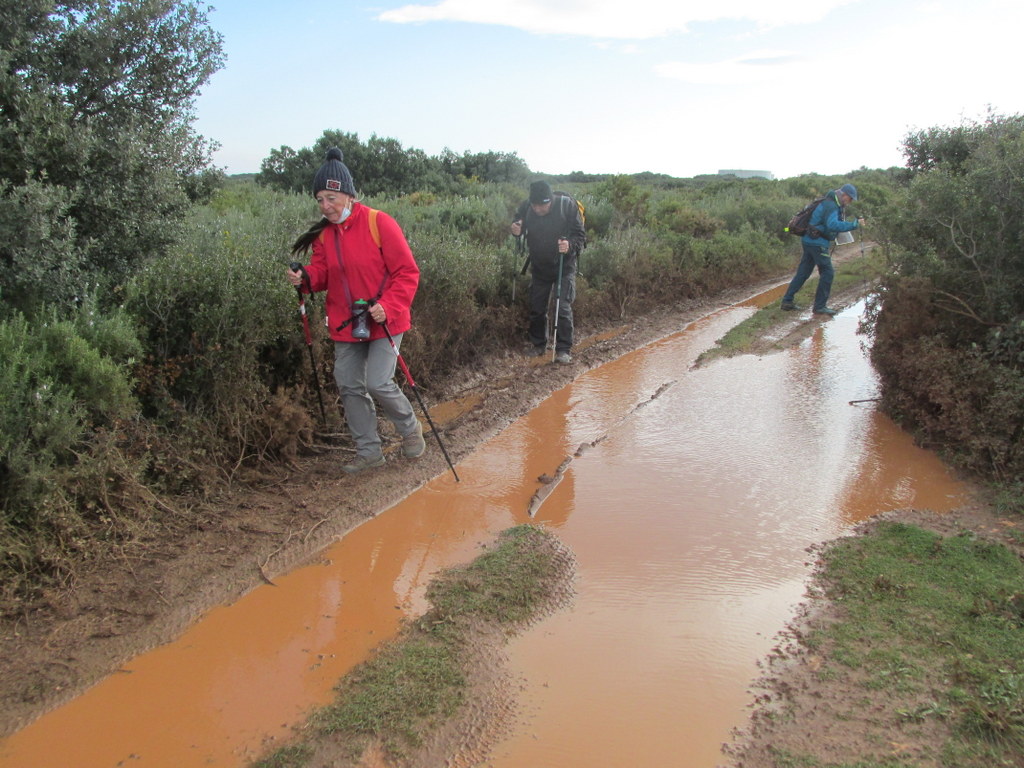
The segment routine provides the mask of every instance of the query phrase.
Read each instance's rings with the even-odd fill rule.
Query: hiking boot
[[[375,456],[361,456],[357,455],[355,459],[342,467],[343,471],[349,474],[355,474],[368,469],[384,466],[386,462],[382,453]]]
[[[565,364],[570,364],[572,361],[571,355],[567,352],[562,351],[556,354],[554,358],[554,363]]]
[[[423,435],[422,425],[417,418],[414,431],[402,438],[402,449],[403,455],[407,458],[416,458],[422,455],[425,451],[426,445]]]
[[[792,311],[799,310],[802,308],[800,306],[791,301],[782,301],[781,305],[781,309],[785,311]]]
[[[531,345],[525,350],[524,354],[528,357],[539,357],[545,354],[545,345]]]
[[[821,308],[817,308],[813,309],[813,314],[830,316],[834,316],[838,314],[838,311],[832,308],[828,307]]]

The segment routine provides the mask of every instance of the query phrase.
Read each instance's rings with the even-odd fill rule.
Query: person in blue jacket
[[[855,221],[844,221],[844,207],[858,198],[857,189],[851,184],[847,183],[827,195],[812,214],[807,233],[801,238],[803,250],[802,257],[795,274],[782,300],[781,309],[790,311],[802,309],[794,301],[796,295],[817,266],[819,279],[812,310],[814,314],[833,316],[838,312],[827,305],[834,276],[831,249],[838,234],[856,229],[864,224],[864,218],[859,218]]]

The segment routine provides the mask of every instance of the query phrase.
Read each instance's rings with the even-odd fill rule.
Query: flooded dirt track
[[[504,527],[531,521],[548,526],[574,551],[578,562],[575,604],[519,637],[510,648],[513,675],[522,678],[521,715],[484,764],[497,768],[534,766],[715,766],[731,729],[745,722],[748,685],[801,597],[809,569],[807,546],[839,535],[854,523],[877,512],[911,505],[943,511],[958,503],[966,492],[933,455],[923,451],[868,403],[877,385],[856,332],[859,306],[816,326],[805,343],[774,355],[723,359],[693,370],[697,355],[771,296],[766,294],[743,305],[726,308],[665,339],[579,376],[459,463],[460,484],[441,474],[391,509],[351,532],[312,562],[209,614],[176,641],[139,657],[80,697],[0,743],[0,767],[241,766],[286,737],[311,708],[328,700],[335,680],[396,632],[402,619],[423,612],[425,586],[436,570],[469,560]]]
[[[662,382],[675,382],[574,462],[567,476],[536,518],[554,526],[579,559],[576,609],[556,617],[512,643],[514,672],[530,682],[521,700],[529,718],[520,732],[499,746],[488,766],[647,766],[710,767],[722,762],[720,748],[732,728],[744,722],[750,681],[801,596],[810,566],[807,546],[834,537],[873,513],[913,505],[943,511],[964,500],[965,491],[933,455],[919,449],[871,405],[849,404],[873,396],[876,382],[856,334],[857,307],[817,326],[805,344],[766,357],[736,357],[690,371],[695,356],[735,322],[741,308],[720,312],[679,334],[584,376],[571,387],[570,430],[581,436],[594,427],[601,401],[628,399],[627,389],[655,391]]]

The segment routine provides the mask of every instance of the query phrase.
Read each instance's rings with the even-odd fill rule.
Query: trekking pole
[[[513,294],[512,299],[514,304],[515,298],[515,290],[517,281],[519,277],[526,275],[530,262],[528,254],[525,259],[522,267],[517,274],[513,272]]]
[[[529,264],[529,255],[526,251],[525,233],[521,229],[520,235],[516,236],[516,243],[515,250],[520,255],[525,255],[524,263],[518,274],[522,276],[526,274]],[[512,301],[515,302],[515,297],[517,278],[513,273],[513,282]],[[514,223],[519,223],[522,227],[522,220],[520,219]]]
[[[326,429],[326,415],[322,395],[313,348],[313,343],[305,301],[304,295],[300,286],[295,286],[299,300],[299,311],[301,316],[305,341],[310,357],[312,377],[315,387],[322,419],[322,424]],[[300,272],[308,290],[312,292],[307,273],[298,262],[291,262],[290,266],[291,272]]]
[[[457,482],[461,482],[447,451],[424,403],[420,395],[419,390],[389,330],[386,322],[380,323],[387,337],[396,356],[399,365],[422,410],[444,456]]]
[[[558,274],[556,286],[556,294],[555,311],[553,335],[553,342],[552,363],[557,356],[557,335],[560,306],[560,300],[563,265],[564,254],[559,249],[559,261]],[[559,243],[563,240],[568,240],[564,237],[559,239]]]

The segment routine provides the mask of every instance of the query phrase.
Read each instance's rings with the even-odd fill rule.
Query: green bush
[[[63,188],[30,180],[21,186],[13,187],[0,179],[0,244],[0,254],[5,260],[4,269],[0,271],[0,292],[3,296],[4,312],[14,309],[31,314],[47,304],[68,306],[84,292],[86,283],[84,257],[75,242],[75,224],[69,212],[68,191]]]
[[[137,411],[128,376],[122,366],[101,352],[81,335],[72,323],[54,321],[32,324],[19,314],[0,323],[0,472],[5,480],[0,489],[0,505],[9,519],[20,519],[57,489],[52,476],[54,470],[73,465],[93,429],[111,426],[116,420],[132,417]]]
[[[415,243],[415,255],[421,271],[420,285],[413,307],[414,330],[407,338],[403,353],[424,381],[441,376],[458,367],[472,363],[508,345],[517,334],[519,323],[514,309],[510,306],[513,257],[509,248],[484,250],[456,233],[440,234],[423,232],[409,238]]]
[[[0,90],[0,231],[0,260],[5,264],[0,280],[6,303],[29,315],[45,303],[69,310],[95,285],[120,286],[152,253],[160,253],[173,238],[193,195],[202,195],[218,177],[209,167],[210,145],[191,128],[195,98],[210,76],[224,63],[220,35],[208,27],[208,9],[184,1],[117,3],[83,0],[79,2],[6,6],[3,13],[3,86]]]
[[[690,244],[701,265],[700,272],[692,278],[702,292],[712,292],[777,273],[790,263],[789,250],[781,245],[775,235],[746,225],[737,232],[717,232],[712,239],[696,239]]]
[[[147,358],[140,370],[142,396],[148,414],[166,427],[179,426],[195,417],[206,421],[205,430],[192,426],[215,455],[227,453],[233,462],[251,453],[264,437],[257,425],[277,387],[289,387],[308,377],[302,354],[304,345],[294,289],[284,280],[291,240],[308,226],[313,206],[309,198],[270,192],[253,186],[244,198],[221,215],[217,213],[218,200],[209,208],[198,208],[178,243],[167,256],[150,261],[127,287],[126,306],[145,330]]]
[[[604,293],[617,318],[633,317],[646,299],[667,300],[680,297],[685,293],[685,277],[676,269],[671,248],[657,238],[645,227],[612,230],[608,236],[589,245],[582,256],[581,268],[590,289]]]
[[[886,404],[926,443],[942,448],[971,470],[1006,481],[1019,480],[1024,469],[1016,446],[1021,442],[1024,413],[1020,332],[1024,306],[1024,235],[1017,223],[1024,214],[1024,117],[990,117],[982,123],[913,133],[903,143],[909,166],[907,187],[879,217],[883,235],[892,245],[889,251],[892,269],[866,326],[875,334],[872,356],[881,377]]]
[[[102,347],[121,355],[139,349],[128,327],[118,317],[111,320],[83,314],[74,322],[54,320],[30,322],[18,313],[0,322],[0,584],[0,611],[7,611],[30,578],[35,584],[59,577],[67,568],[68,558],[93,546],[91,527],[96,522],[115,535],[123,535],[125,526],[112,520],[120,506],[110,501],[119,494],[110,487],[134,481],[142,464],[126,458],[112,438],[139,413],[123,358],[120,362],[104,353]]]
[[[656,210],[652,218],[653,223],[658,229],[669,232],[699,238],[705,238],[710,237],[725,226],[725,222],[721,219],[716,218],[705,211],[690,207],[688,203],[680,197],[674,197],[661,200],[657,205]]]
[[[70,462],[83,435],[86,418],[84,405],[78,402],[73,391],[56,380],[48,351],[24,317],[16,314],[12,319],[0,322],[0,477],[0,503],[6,524],[25,523],[31,510],[42,503],[55,489],[54,471],[59,466]]]
[[[873,362],[883,374],[885,409],[929,446],[942,452],[948,459],[978,475],[1011,482],[1024,477],[1024,371],[992,361],[979,347],[957,348],[938,330],[940,322],[929,308],[930,284],[919,280],[890,285],[885,295],[885,307],[875,322],[875,342],[872,353]]]
[[[935,129],[907,137],[904,151],[924,169],[913,174],[904,195],[881,216],[886,234],[896,246],[893,265],[901,277],[921,276],[933,283],[933,298],[946,332],[955,334],[964,344],[979,341],[992,326],[1001,326],[1024,313],[1024,234],[1016,223],[1024,213],[1024,115],[1006,118],[993,117],[982,124],[942,132]]]

